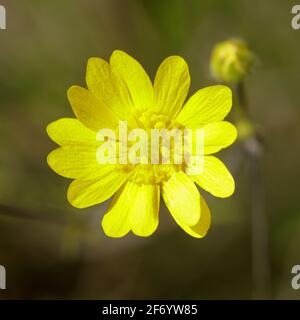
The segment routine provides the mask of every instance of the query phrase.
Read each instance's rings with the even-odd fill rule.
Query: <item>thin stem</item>
[[[245,140],[243,144],[249,166],[249,172],[251,199],[251,236],[252,258],[252,281],[253,285],[252,290],[252,297],[255,299],[269,299],[271,294],[270,289],[270,284],[271,274],[270,270],[269,247],[268,225],[266,209],[265,188],[263,176],[262,163],[263,162],[264,150],[262,143],[255,132]],[[239,107],[237,121],[241,116],[249,120],[248,109],[248,105],[244,83],[240,82],[236,88]]]
[[[247,98],[246,93],[244,82],[243,83],[242,81],[238,83],[236,88],[238,100],[239,103],[238,104],[239,111],[243,113],[248,114],[248,102]]]

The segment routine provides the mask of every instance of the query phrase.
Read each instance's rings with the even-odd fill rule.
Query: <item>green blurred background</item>
[[[299,163],[300,147],[300,32],[291,28],[291,9],[294,1],[272,0],[200,0],[75,0],[29,1],[1,0],[7,11],[7,30],[0,33],[0,262],[7,270],[7,291],[0,291],[0,298],[20,298],[143,299],[147,298],[242,299],[260,298],[285,299],[299,299],[300,292],[291,289],[291,266],[300,263],[300,215],[299,188],[300,168]],[[270,262],[269,275],[262,275],[266,286],[258,292],[253,273],[251,222],[251,173],[240,142],[220,155],[231,169],[236,180],[236,191],[233,197],[219,200],[204,194],[212,211],[213,223],[207,237],[199,240],[190,237],[177,226],[166,209],[162,208],[159,228],[154,235],[147,239],[130,236],[120,239],[111,239],[104,236],[100,223],[106,204],[83,210],[73,209],[66,199],[66,190],[70,181],[57,175],[47,166],[46,156],[55,146],[46,135],[45,126],[56,119],[72,115],[66,96],[67,88],[74,84],[83,85],[87,59],[92,56],[107,58],[115,48],[124,50],[139,60],[153,78],[159,64],[167,55],[180,54],[188,62],[192,79],[191,91],[215,83],[209,73],[209,57],[214,44],[231,37],[240,37],[246,40],[259,59],[255,72],[245,81],[251,118],[260,125],[265,141],[265,155],[263,161],[263,177],[265,189],[269,246],[263,263]],[[261,265],[261,272],[269,268],[265,265]]]

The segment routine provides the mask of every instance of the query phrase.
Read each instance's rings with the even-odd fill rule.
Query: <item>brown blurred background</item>
[[[114,49],[122,49],[138,59],[153,78],[159,64],[167,55],[180,54],[188,61],[192,80],[191,93],[201,87],[215,83],[209,72],[209,59],[213,44],[231,37],[240,37],[246,40],[259,59],[255,72],[247,79],[246,87],[252,119],[260,125],[265,139],[265,155],[263,163],[263,177],[265,184],[269,247],[267,254],[270,265],[270,282],[261,297],[276,299],[300,299],[300,291],[293,290],[290,285],[292,265],[300,264],[300,213],[299,190],[300,168],[299,164],[300,148],[300,32],[291,28],[291,9],[294,1],[270,0],[202,0],[77,0],[29,1],[1,0],[7,11],[7,30],[0,32],[0,262],[7,269],[7,291],[0,291],[0,298],[20,298],[141,299],[145,298],[244,299],[256,298],[252,268],[251,229],[251,198],[249,166],[239,143],[220,155],[231,169],[236,180],[236,191],[233,197],[226,199],[216,199],[205,194],[213,216],[212,227],[206,238],[198,240],[190,237],[177,226],[165,208],[161,210],[161,221],[157,232],[150,238],[139,238],[131,235],[121,239],[111,239],[104,236],[100,223],[106,205],[80,210],[71,207],[66,198],[66,190],[70,181],[57,175],[47,166],[46,156],[55,146],[46,135],[46,125],[56,119],[72,115],[66,96],[66,90],[73,84],[83,85],[87,59],[92,56],[107,58]]]

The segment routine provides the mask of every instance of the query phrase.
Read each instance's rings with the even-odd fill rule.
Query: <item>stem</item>
[[[237,84],[236,92],[237,90],[238,103],[239,101],[238,106],[240,113],[243,113],[248,114],[248,102],[246,94],[244,82],[242,82],[242,81]]]
[[[252,299],[269,299],[271,294],[270,290],[271,274],[270,270],[269,247],[268,224],[267,219],[266,206],[265,189],[262,166],[264,151],[263,145],[255,131],[248,138],[244,140],[244,148],[249,166],[251,202],[251,230],[252,274]],[[238,119],[241,116],[249,121],[248,106],[244,83],[240,82],[237,87],[237,94],[239,109],[237,110],[239,113]]]

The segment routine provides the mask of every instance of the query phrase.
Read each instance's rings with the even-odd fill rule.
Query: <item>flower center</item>
[[[147,134],[147,139],[138,139],[141,148],[136,152],[136,150],[129,150],[129,157],[137,158],[139,159],[136,164],[118,165],[118,169],[123,172],[131,172],[130,180],[138,184],[159,184],[168,179],[175,171],[179,171],[183,166],[183,128],[179,125],[172,121],[165,115],[148,111],[144,112],[140,112],[135,115],[135,119],[138,126],[134,129],[143,129]],[[141,155],[141,150],[147,150],[147,157]],[[128,148],[130,149],[136,142],[128,142]],[[157,133],[158,137],[154,137],[153,132]]]
[[[137,166],[136,167],[129,179],[129,180],[138,184],[159,184],[164,181],[168,180],[173,173],[179,170],[179,167],[178,167],[174,165],[155,165],[149,164],[151,165],[145,165],[141,164]]]
[[[147,111],[143,112],[138,112],[135,117],[137,121],[138,124],[144,129],[167,129],[171,124],[171,122],[166,115],[161,114],[150,111]]]

